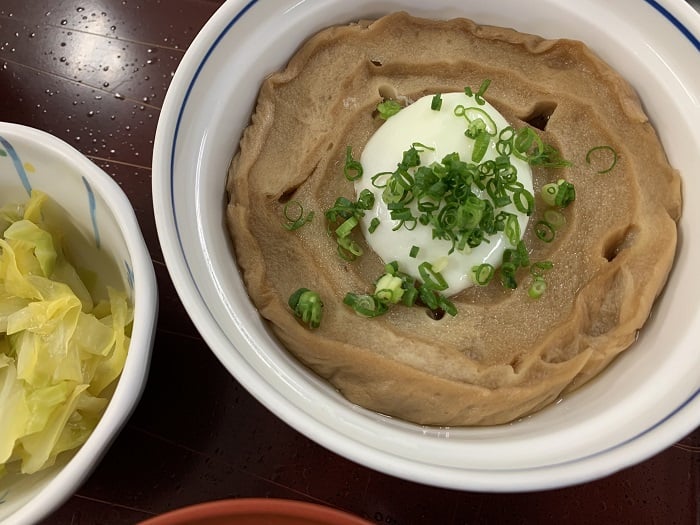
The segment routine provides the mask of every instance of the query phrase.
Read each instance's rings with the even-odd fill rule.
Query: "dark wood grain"
[[[221,367],[192,324],[172,286],[159,246],[151,202],[151,164],[154,135],[164,96],[176,67],[195,34],[223,1],[213,0],[1,0],[0,5],[0,120],[25,124],[51,132],[80,149],[122,186],[135,208],[156,268],[161,302],[152,366],[144,395],[131,419],[93,474],[74,496],[44,522],[48,525],[129,524],[184,505],[230,497],[282,497],[322,503],[349,511],[381,524],[591,524],[700,524],[700,429],[650,460],[601,480],[561,490],[512,495],[471,493],[427,487],[375,472],[329,452],[286,425],[256,401]]]

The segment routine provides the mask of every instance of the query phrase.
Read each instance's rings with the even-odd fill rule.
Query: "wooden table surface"
[[[330,505],[382,524],[609,524],[700,524],[700,429],[648,461],[598,481],[553,491],[518,494],[484,494],[441,489],[397,479],[368,469],[329,452],[283,423],[252,397],[221,366],[191,323],[172,285],[160,249],[152,210],[151,181],[152,147],[159,114],[168,85],[189,43],[223,0],[0,0],[0,120],[29,125],[53,133],[81,150],[120,184],[133,204],[152,255],[160,291],[160,312],[149,380],[139,406],[103,460],[78,492],[43,523],[52,525],[131,524],[178,507],[223,498],[260,497],[290,498]]]

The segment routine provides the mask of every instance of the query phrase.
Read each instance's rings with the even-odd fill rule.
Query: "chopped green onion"
[[[541,189],[541,196],[545,203],[551,206],[555,206],[555,200],[558,189],[557,183],[549,183],[544,185]]]
[[[526,267],[530,265],[529,255],[525,244],[522,240],[517,243],[516,248],[509,248],[504,250],[502,261],[504,263],[512,263],[516,268],[521,267]]]
[[[544,271],[547,271],[553,268],[553,263],[550,261],[542,261],[534,263],[530,266],[530,272],[533,277],[542,277]]]
[[[469,130],[464,134],[473,139],[477,133],[483,131],[487,132],[490,136],[495,136],[497,132],[497,125],[491,116],[483,109],[475,107],[466,107],[460,105],[456,106],[454,111],[456,116],[463,116],[469,124]]]
[[[608,145],[602,145],[591,148],[587,153],[585,159],[588,164],[591,164],[592,160],[591,159],[593,153],[599,151],[603,150],[611,152],[612,156],[611,163],[609,167],[605,169],[598,171],[599,174],[604,174],[609,172],[616,166],[618,159],[618,155],[616,151],[612,147]]]
[[[500,131],[498,136],[498,140],[496,144],[496,150],[498,154],[505,157],[509,157],[513,152],[513,141],[515,134],[515,129],[511,126],[507,126]]]
[[[474,140],[474,144],[471,158],[472,162],[479,163],[483,158],[488,150],[488,148],[490,143],[491,137],[486,131],[480,131],[476,136]]]
[[[349,306],[359,315],[370,318],[376,317],[387,312],[387,305],[378,300],[373,295],[361,294],[347,293],[343,299],[343,303]]]
[[[524,127],[517,131],[512,138],[512,153],[517,157],[527,162],[531,165],[554,168],[563,168],[571,165],[570,162],[562,158],[560,152],[550,145],[545,143],[537,133],[532,128]],[[507,140],[502,138],[500,139],[505,142]]]
[[[484,286],[490,283],[493,278],[495,274],[495,267],[487,263],[483,263],[479,265],[472,268],[472,278],[475,283],[481,286]]]
[[[363,169],[361,163],[358,161],[353,159],[352,154],[352,148],[348,145],[346,149],[346,154],[344,168],[343,172],[347,180],[352,181],[357,180],[362,177],[363,173]]]
[[[340,238],[348,237],[354,228],[359,224],[359,220],[355,216],[351,216],[342,223],[335,231],[336,235]]]
[[[442,291],[448,288],[448,285],[441,273],[433,268],[432,264],[426,261],[426,262],[420,264],[418,268],[419,274],[423,280],[424,286],[437,291]]]
[[[375,290],[374,297],[386,304],[390,303],[395,304],[399,302],[404,294],[403,281],[400,277],[388,273],[381,276],[378,280],[375,286]]]
[[[371,177],[371,181],[372,185],[376,188],[381,189],[385,187],[389,178],[392,174],[392,172],[380,172]],[[384,180],[380,181],[380,178]]]
[[[516,246],[519,242],[521,237],[521,233],[520,224],[517,216],[513,214],[508,214],[506,221],[504,232],[512,246]]]
[[[515,278],[515,274],[518,267],[515,263],[511,262],[503,262],[500,269],[502,285],[506,288],[511,289],[517,288],[517,282]]]
[[[368,229],[369,234],[374,233],[374,232],[380,224],[380,219],[376,217],[374,217],[370,222]]]
[[[480,118],[476,118],[476,119],[469,121],[469,124],[464,134],[469,138],[476,139],[480,135],[486,132],[486,124],[484,120]]]
[[[305,288],[299,288],[289,297],[288,304],[293,311],[295,315],[299,318],[312,329],[318,328],[321,323],[323,303],[318,293]]]
[[[284,216],[288,223],[282,224],[287,230],[292,231],[298,229],[307,223],[312,221],[315,212],[311,211],[304,217],[304,209],[302,205],[299,201],[294,200],[286,203],[283,209]],[[292,215],[290,211],[290,206],[295,206],[298,212],[298,213]]]
[[[528,294],[532,299],[536,299],[540,298],[545,291],[547,287],[546,281],[542,277],[537,277],[533,279],[531,284],[528,290]]]
[[[527,190],[523,189],[518,189],[513,192],[513,202],[517,210],[527,215],[531,215],[534,208],[534,198],[531,193]]]
[[[413,247],[412,245],[410,252],[409,251],[409,256],[412,258],[416,258],[418,254],[420,249],[419,247],[414,245]]]
[[[576,196],[575,192],[575,188],[573,184],[563,179],[559,179],[556,183],[549,183],[544,185],[541,190],[541,195],[544,201],[551,206],[557,206],[562,208],[567,206],[574,201]]]
[[[547,222],[556,230],[558,230],[566,224],[566,219],[564,215],[560,212],[551,208],[544,211],[543,215],[543,219]]]
[[[440,93],[438,93],[433,96],[431,103],[431,109],[439,112],[442,106],[442,98]]]
[[[351,255],[351,259],[348,260],[353,260],[363,254],[363,250],[356,241],[352,240],[350,237],[346,236],[347,237],[337,237],[337,243],[339,248],[344,252],[349,252]]]
[[[473,93],[472,89],[469,87],[465,87],[464,91],[467,96],[474,96],[475,101],[480,105],[484,105],[485,103],[483,96],[486,91],[491,83],[491,79],[484,79],[477,93]]]
[[[543,241],[549,243],[554,239],[555,235],[555,231],[551,224],[543,220],[539,220],[535,225],[535,233],[538,238]]]
[[[444,295],[440,294],[438,296],[438,307],[444,311],[444,312],[453,317],[458,313],[455,305],[447,298]]]
[[[393,100],[385,100],[377,105],[377,110],[379,113],[380,118],[386,120],[397,113],[401,110],[401,105],[397,101]]]
[[[357,199],[356,204],[356,209],[365,211],[373,208],[375,201],[375,197],[373,193],[368,189],[363,189],[360,193]]]
[[[576,195],[574,185],[564,180],[560,180],[557,185],[559,186],[555,200],[555,205],[561,207],[565,207],[575,200]]]

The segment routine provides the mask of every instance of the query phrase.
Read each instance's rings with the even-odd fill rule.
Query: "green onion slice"
[[[339,237],[336,239],[338,247],[337,250],[340,257],[347,261],[353,261],[364,253],[362,249],[357,242],[353,240],[349,237]]]
[[[469,87],[465,87],[464,90],[465,94],[470,97],[473,96],[478,105],[484,105],[485,103],[483,96],[486,91],[491,83],[490,79],[483,80],[477,93],[473,93],[472,89]]]
[[[288,304],[293,311],[296,317],[300,318],[303,323],[307,324],[309,328],[314,329],[319,327],[321,322],[323,305],[319,294],[306,288],[300,288],[291,294]]]
[[[377,110],[379,113],[380,118],[386,120],[397,113],[401,110],[401,105],[397,101],[393,100],[385,100],[377,105]]]
[[[362,177],[363,173],[363,169],[361,163],[352,157],[352,147],[348,145],[346,149],[346,154],[344,168],[343,172],[347,180],[352,181],[357,180]]]
[[[573,184],[563,179],[559,179],[556,183],[549,183],[544,185],[541,189],[541,197],[548,205],[562,208],[567,206],[574,201],[576,196],[575,187]]]
[[[566,218],[564,214],[554,209],[551,208],[544,211],[543,215],[543,219],[548,223],[556,230],[558,230],[563,227],[566,223]]]
[[[520,241],[521,237],[521,233],[520,224],[517,216],[509,213],[506,220],[504,232],[512,246],[516,246]]]
[[[283,225],[287,230],[292,231],[299,229],[307,223],[311,222],[314,216],[314,212],[310,211],[305,217],[303,205],[298,201],[294,200],[286,203],[283,209],[283,213],[287,223],[283,224]],[[295,208],[297,213],[293,212],[291,208]]]
[[[463,116],[470,124],[474,124],[490,135],[495,136],[497,132],[497,126],[494,120],[486,111],[481,108],[471,106],[469,107],[465,107],[461,105],[456,106],[454,111],[456,116]],[[472,139],[474,137],[468,134]]]
[[[544,272],[552,269],[554,264],[550,261],[540,261],[533,263],[530,267],[530,272],[533,277],[543,277]]]
[[[349,306],[359,315],[370,318],[376,317],[385,313],[388,309],[386,305],[371,295],[365,294],[361,294],[347,293],[343,299],[343,303]]]
[[[618,155],[614,148],[608,145],[603,145],[599,146],[596,146],[590,149],[587,153],[585,159],[587,164],[591,164],[592,160],[592,156],[595,152],[602,151],[609,151],[612,156],[610,165],[608,168],[598,171],[599,174],[604,174],[609,172],[616,166],[618,159]]]
[[[538,238],[543,241],[549,243],[554,239],[555,235],[555,231],[551,224],[543,220],[539,220],[535,225],[535,233]]]
[[[402,278],[398,276],[386,273],[378,279],[375,285],[375,290],[374,297],[386,304],[390,303],[395,304],[401,300],[404,293],[403,282]]]
[[[479,163],[483,158],[487,152],[490,143],[491,137],[488,133],[482,131],[476,135],[474,142],[471,158],[472,162]]]
[[[493,278],[495,274],[495,267],[487,263],[483,263],[479,265],[472,268],[472,277],[474,282],[480,286],[484,286],[488,285]]]
[[[342,238],[348,237],[354,228],[359,224],[359,220],[355,216],[351,216],[342,223],[335,231],[337,237]]]
[[[543,294],[547,288],[547,284],[545,280],[541,277],[537,277],[533,279],[531,284],[528,290],[528,294],[530,298],[536,299],[540,298]]]
[[[440,272],[435,270],[432,264],[426,261],[418,266],[419,274],[423,280],[424,286],[436,291],[442,291],[448,288],[448,284]]]

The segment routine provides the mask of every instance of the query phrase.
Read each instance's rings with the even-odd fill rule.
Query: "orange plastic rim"
[[[184,507],[149,519],[140,523],[140,525],[371,525],[370,523],[358,517],[336,509],[316,504],[294,500],[259,498],[221,500]]]

